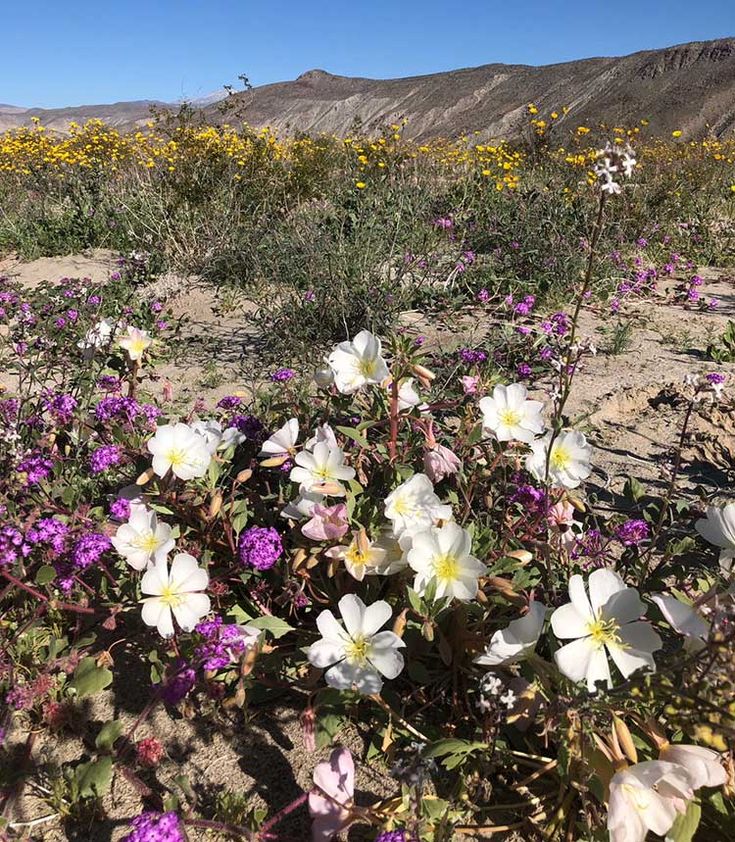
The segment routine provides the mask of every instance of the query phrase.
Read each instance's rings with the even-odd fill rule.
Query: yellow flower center
[[[142,535],[133,542],[133,545],[139,549],[148,553],[152,553],[158,548],[159,542],[156,536],[151,530]]]
[[[564,470],[568,468],[572,460],[570,453],[560,445],[557,444],[552,450],[549,462],[551,467],[557,470]]]
[[[446,554],[441,556],[436,557],[434,561],[434,573],[437,578],[443,580],[452,580],[456,579],[459,571],[459,563],[457,557],[450,554]]]
[[[498,416],[499,420],[502,425],[510,427],[517,426],[521,420],[521,415],[517,410],[510,408],[506,408],[499,411]]]
[[[374,359],[363,359],[359,361],[358,368],[360,374],[365,377],[371,377],[374,375],[377,368],[377,361]]]
[[[181,605],[184,601],[184,595],[174,590],[172,586],[168,585],[163,588],[159,598],[163,604],[171,608]]]
[[[186,454],[184,450],[173,448],[167,454],[168,461],[170,462],[171,466],[179,466],[185,463],[186,459]]]
[[[345,553],[346,560],[353,565],[366,565],[368,558],[368,554],[361,551],[355,542],[348,547]]]
[[[607,645],[613,645],[619,647],[622,645],[618,633],[620,626],[613,620],[604,620],[598,615],[596,619],[588,623],[588,633],[598,648]]]
[[[134,354],[141,354],[147,349],[148,345],[147,339],[140,338],[136,338],[131,341],[129,347],[130,352]]]
[[[345,651],[346,659],[352,663],[363,664],[367,659],[370,649],[370,641],[362,635],[358,635],[357,637],[352,639],[345,647]]]

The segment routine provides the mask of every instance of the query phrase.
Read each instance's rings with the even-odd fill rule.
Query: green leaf
[[[36,584],[43,586],[48,584],[53,581],[56,575],[56,572],[53,566],[49,565],[43,565],[38,569],[35,579]]]
[[[342,426],[337,426],[336,430],[359,445],[360,447],[368,449],[371,446],[367,439],[363,436],[354,428]]]
[[[407,587],[407,593],[409,602],[414,611],[422,616],[424,613],[424,607],[421,598],[416,591],[409,587]]]
[[[97,666],[95,659],[91,657],[85,657],[78,665],[74,672],[74,675],[69,686],[75,689],[79,698],[93,695],[111,684],[113,676],[110,670],[105,667],[101,667]]]
[[[481,749],[488,749],[487,743],[481,742],[471,742],[464,740],[452,738],[437,741],[430,746],[423,752],[423,756],[428,758],[445,756],[451,754],[466,754]]]
[[[101,797],[109,790],[112,779],[113,766],[111,757],[106,756],[78,766],[75,771],[75,777],[79,790],[79,794],[83,797]]]
[[[635,477],[629,476],[626,481],[624,487],[623,495],[637,503],[645,496],[646,492],[644,487]]]
[[[666,842],[689,842],[693,839],[699,825],[702,811],[699,802],[693,800],[689,802],[686,812],[678,816],[665,838]]]
[[[111,751],[116,740],[121,736],[123,729],[123,723],[118,720],[111,720],[104,725],[97,736],[95,742],[96,748],[102,752],[107,752]]]
[[[294,630],[287,622],[275,616],[267,615],[251,620],[249,624],[258,629],[267,631],[273,635],[273,637],[277,639]]]

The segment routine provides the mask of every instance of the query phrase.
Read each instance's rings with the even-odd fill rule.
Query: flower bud
[[[316,384],[320,389],[328,389],[334,382],[334,374],[331,368],[326,367],[315,370],[313,377]]]

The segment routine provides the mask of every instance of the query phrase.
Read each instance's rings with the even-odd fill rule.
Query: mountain
[[[208,96],[194,102],[206,120],[216,123],[243,121],[255,127],[269,126],[283,133],[301,132],[347,134],[358,124],[370,133],[406,118],[405,136],[419,140],[479,131],[482,138],[510,138],[518,135],[527,124],[527,103],[535,102],[543,116],[566,105],[570,113],[559,119],[571,127],[605,120],[610,124],[633,124],[646,117],[653,132],[683,131],[685,137],[709,131],[719,136],[735,128],[735,37],[640,52],[628,56],[592,58],[544,66],[490,64],[479,67],[406,78],[383,80],[337,76],[322,70],[310,70],[292,81],[270,84],[230,96],[225,102],[212,102]],[[81,123],[94,116],[122,129],[140,125],[150,118],[151,107],[175,109],[175,105],[147,101],[55,109],[18,109],[0,105],[0,129],[29,123],[33,116],[50,128],[64,132],[71,120]]]
[[[437,136],[452,137],[479,129],[483,137],[513,137],[528,123],[526,105],[533,101],[543,115],[568,105],[567,121],[574,126],[606,120],[610,124],[631,124],[647,117],[654,131],[682,130],[687,136],[709,130],[720,136],[735,126],[735,37],[636,53],[622,58],[593,58],[540,67],[497,64],[409,78],[381,80],[335,76],[322,70],[311,70],[294,81],[272,84],[234,95],[227,103],[230,113],[254,126],[269,125],[280,131],[328,132],[345,135],[358,120],[367,131],[378,131],[385,125],[407,118],[406,135],[419,140]]]

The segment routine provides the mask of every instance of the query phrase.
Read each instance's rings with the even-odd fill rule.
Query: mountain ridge
[[[405,135],[416,140],[478,132],[482,138],[513,138],[527,127],[527,104],[534,101],[543,116],[566,105],[570,113],[559,121],[573,126],[600,122],[633,124],[648,118],[652,132],[682,131],[685,137],[706,132],[721,136],[735,127],[735,38],[730,37],[638,52],[619,57],[594,57],[540,66],[492,63],[480,66],[391,79],[340,76],[320,68],[305,71],[294,80],[272,83],[231,95],[224,102],[198,104],[203,118],[214,123],[243,121],[256,128],[268,126],[281,133],[322,132],[344,135],[358,126],[371,134],[391,123],[407,120]],[[150,119],[151,107],[174,110],[177,105],[144,100],[58,109],[0,107],[0,129],[29,124],[33,116],[55,131],[67,131],[69,122],[97,117],[120,129],[134,128]]]

